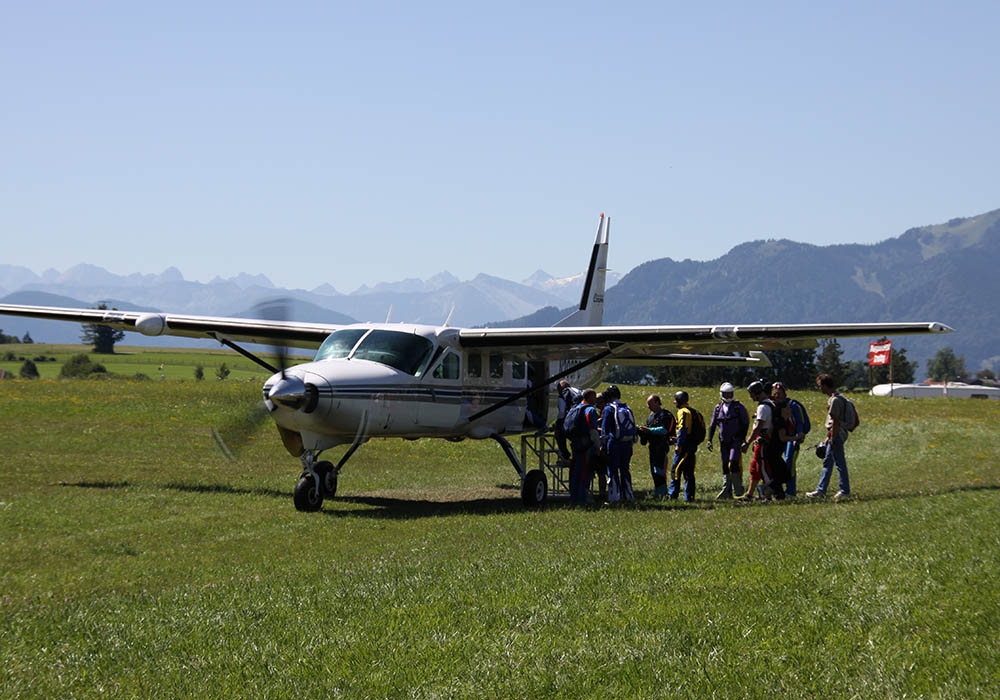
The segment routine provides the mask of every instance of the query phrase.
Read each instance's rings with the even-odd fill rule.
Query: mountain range
[[[940,321],[957,329],[953,334],[931,337],[900,337],[897,344],[921,364],[946,345],[965,357],[968,370],[1000,366],[1000,277],[994,268],[1000,257],[1000,209],[980,215],[917,228],[876,244],[814,245],[785,240],[761,240],[740,244],[721,257],[710,261],[659,259],[643,263],[619,279],[609,274],[605,322],[611,324],[717,324],[891,321]],[[445,271],[423,281],[417,278],[362,287],[347,295],[326,284],[308,291],[277,289],[265,276],[245,274],[204,284],[185,280],[179,270],[169,268],[159,275],[116,275],[93,265],[79,265],[64,272],[48,270],[39,275],[23,267],[0,265],[0,292],[13,291],[0,302],[92,307],[97,300],[110,300],[109,306],[215,315],[252,316],[255,302],[279,296],[295,299],[288,318],[343,323],[353,319],[383,321],[392,307],[391,320],[440,324],[452,313],[452,325],[552,325],[575,305],[582,287],[582,275],[557,279],[540,270],[520,283],[482,274],[464,282]],[[37,341],[75,343],[80,330],[40,329],[41,321],[0,317],[5,332],[20,335],[27,329]],[[867,347],[862,341],[844,342],[845,359],[863,359]],[[62,295],[61,303],[44,295]]]

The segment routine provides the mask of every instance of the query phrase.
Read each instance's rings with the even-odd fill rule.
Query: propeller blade
[[[236,462],[247,443],[257,431],[259,427],[268,417],[269,413],[263,401],[259,401],[248,406],[240,407],[217,425],[212,427],[210,432],[214,445],[228,461]]]
[[[290,320],[292,301],[289,297],[276,297],[259,301],[253,308],[254,316],[264,319],[283,322]],[[285,371],[290,365],[289,354],[287,346],[277,343],[269,346],[276,359],[276,364],[283,378],[285,378]]]

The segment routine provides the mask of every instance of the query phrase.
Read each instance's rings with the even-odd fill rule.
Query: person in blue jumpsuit
[[[593,389],[585,389],[580,404],[579,422],[572,430],[568,431],[572,450],[572,459],[570,469],[570,501],[574,504],[586,503],[588,495],[593,466],[599,444],[599,435],[598,431],[600,418],[594,406],[597,395]]]
[[[617,386],[611,385],[602,393],[609,400],[601,416],[601,435],[607,452],[609,477],[608,488],[608,503],[615,503],[621,501],[634,502],[634,497],[630,469],[630,462],[633,451],[633,447],[638,435],[633,414],[627,404],[621,401],[621,393]]]

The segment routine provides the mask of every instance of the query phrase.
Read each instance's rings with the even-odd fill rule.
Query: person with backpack
[[[824,498],[831,479],[834,465],[838,470],[839,489],[834,498],[835,502],[850,497],[850,484],[844,446],[849,434],[858,424],[857,412],[852,403],[835,389],[833,378],[828,374],[820,374],[817,378],[817,384],[821,392],[828,396],[828,412],[825,425],[827,430],[826,451],[823,461],[819,484],[816,490],[807,493],[808,498]]]
[[[783,457],[790,476],[785,487],[785,494],[788,498],[797,496],[796,479],[796,464],[801,444],[807,434],[811,429],[811,424],[805,408],[800,402],[787,396],[787,390],[783,382],[775,382],[772,386],[771,398],[780,413],[787,404],[789,410],[793,427],[791,439],[784,443],[784,452]]]
[[[735,388],[731,383],[725,382],[720,387],[720,402],[714,408],[708,430],[707,447],[712,452],[712,441],[717,428],[719,432],[719,445],[723,476],[723,486],[715,500],[726,499],[743,496],[742,468],[741,461],[742,453],[741,446],[746,437],[750,422],[748,413],[744,405],[734,398]]]
[[[663,407],[659,395],[651,394],[647,399],[647,406],[650,412],[645,426],[639,426],[639,438],[641,444],[648,444],[651,475],[654,485],[654,498],[660,499],[667,495],[667,478],[670,443],[676,440],[676,422],[672,413]]]
[[[695,498],[695,471],[697,446],[705,439],[705,427],[704,420],[700,413],[689,406],[689,397],[686,391],[680,390],[674,394],[674,400],[677,411],[677,433],[672,478],[666,494],[671,499],[676,499],[679,494],[681,476],[685,479],[684,500],[691,503]]]
[[[586,504],[594,461],[600,441],[598,431],[599,423],[599,416],[594,406],[597,396],[593,389],[583,390],[581,401],[570,408],[564,420],[564,430],[572,448],[572,459],[570,467],[570,502],[574,504]]]
[[[565,379],[558,382],[557,389],[557,418],[553,428],[554,435],[560,455],[563,459],[568,460],[572,457],[567,445],[566,434],[563,424],[567,413],[574,405],[579,403],[582,397],[582,390],[573,386]]]
[[[743,496],[737,500],[746,502],[751,501],[758,486],[762,486],[762,495],[765,502],[772,496],[781,501],[784,497],[782,482],[787,479],[787,471],[782,456],[782,448],[778,433],[780,415],[761,381],[754,381],[747,388],[750,398],[757,403],[752,431],[746,441],[742,442],[741,449],[744,453],[752,444],[753,450],[750,468],[750,484]]]
[[[634,501],[630,468],[633,447],[638,438],[638,432],[633,413],[626,403],[621,400],[621,393],[617,386],[611,385],[602,393],[608,400],[601,417],[601,433],[608,461],[608,503],[616,503],[622,500],[630,502]]]

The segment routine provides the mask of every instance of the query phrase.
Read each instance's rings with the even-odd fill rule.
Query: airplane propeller
[[[219,424],[211,428],[211,434],[215,445],[227,460],[236,462],[243,449],[262,423],[268,418],[269,412],[264,401],[259,401],[238,411]],[[220,338],[221,342],[274,374],[280,374],[281,378],[271,389],[267,398],[290,408],[298,408],[306,399],[307,391],[304,383],[299,378],[285,374],[291,364],[287,345],[276,343],[268,346],[277,364],[271,363],[230,341]],[[291,302],[289,298],[277,297],[259,302],[253,306],[250,313],[253,317],[274,321],[285,321],[289,319]]]

